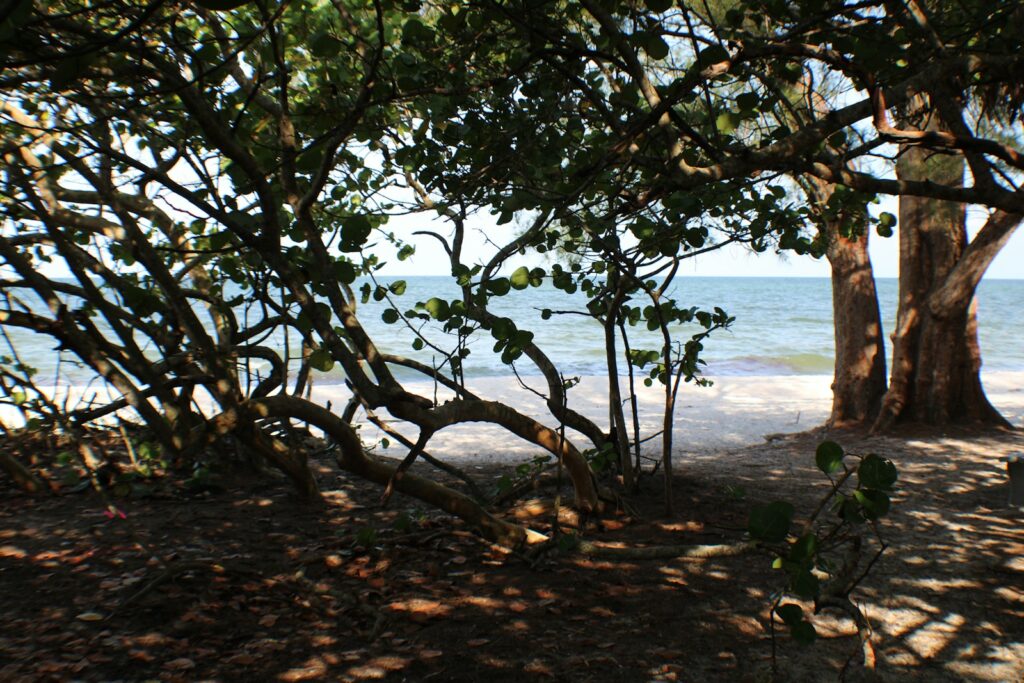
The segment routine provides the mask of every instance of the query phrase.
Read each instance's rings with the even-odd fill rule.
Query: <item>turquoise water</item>
[[[680,277],[673,293],[683,306],[721,307],[737,319],[731,329],[716,332],[705,343],[706,374],[715,375],[831,374],[833,363],[833,337],[830,281],[826,278]],[[570,297],[546,283],[540,287],[511,292],[505,297],[492,299],[491,308],[496,315],[512,317],[520,327],[535,331],[535,340],[567,376],[603,374],[605,353],[602,328],[586,316],[565,314],[542,320],[541,309],[582,310],[586,300],[580,295]],[[1024,280],[986,280],[978,289],[980,340],[986,370],[1024,370],[1024,310]],[[387,302],[370,302],[359,306],[359,318],[384,351],[412,356],[428,364],[442,362],[441,354],[411,349],[412,332],[400,324],[388,325],[380,319]],[[58,356],[52,340],[19,330],[10,331],[24,362],[40,369],[40,382],[48,385],[56,370]],[[401,311],[431,297],[454,298],[459,293],[448,277],[379,278],[381,285],[403,278],[408,284],[403,296],[394,298]],[[469,343],[471,353],[466,362],[467,375],[498,376],[511,373],[492,350],[494,340],[485,332]],[[878,285],[887,340],[894,327],[897,287],[896,279],[880,279]],[[638,327],[630,334],[633,348],[659,348],[659,337]],[[79,383],[90,379],[89,373],[66,362],[59,368],[64,380]],[[429,339],[443,349],[452,349],[456,343],[429,323],[424,329]],[[525,357],[515,367],[523,375],[537,374]],[[684,340],[697,331],[697,327],[677,329],[676,338]],[[284,338],[279,335],[263,343],[283,350]],[[343,378],[335,371],[319,376],[319,381],[339,381]],[[297,336],[291,339],[293,354],[298,345]]]

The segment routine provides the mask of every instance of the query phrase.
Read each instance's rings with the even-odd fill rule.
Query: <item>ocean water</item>
[[[737,319],[729,330],[716,331],[705,342],[706,375],[744,375],[831,374],[833,367],[833,331],[830,281],[826,278],[687,277],[679,277],[672,293],[682,306],[721,307]],[[558,311],[583,311],[586,299],[581,295],[568,296],[547,283],[491,300],[492,312],[514,319],[519,327],[535,332],[535,341],[567,376],[604,374],[605,355],[603,331],[599,324],[584,315],[561,313],[542,321],[541,311],[546,308]],[[985,370],[1024,370],[1024,280],[985,280],[979,288],[979,334]],[[53,340],[20,330],[8,330],[23,362],[40,370],[39,383],[48,384],[59,374],[61,383],[82,383],[92,378],[89,372],[70,363],[70,354],[57,353]],[[411,346],[414,334],[401,323],[388,325],[380,318],[388,303],[371,301],[358,307],[359,318],[382,350],[413,357],[430,365],[443,364],[444,355],[428,348],[416,352]],[[392,296],[396,306],[403,311],[431,297],[454,298],[459,292],[448,277],[378,278],[384,286],[400,279],[408,283],[403,296]],[[508,376],[512,371],[492,349],[495,340],[485,331],[470,339],[465,366],[467,376]],[[886,339],[893,332],[896,311],[897,280],[880,278],[878,286]],[[658,349],[661,338],[640,326],[630,330],[632,348]],[[444,350],[455,348],[455,340],[443,334],[435,323],[426,323],[422,329],[429,340]],[[516,363],[515,370],[523,375],[539,374],[526,357]],[[344,378],[338,369],[316,375],[319,382],[340,382]],[[675,339],[685,340],[700,329],[695,325],[676,328]],[[282,334],[263,342],[280,350],[286,346]],[[298,347],[299,338],[294,334],[288,341],[293,354]],[[397,376],[411,379],[416,373],[400,369]]]
[[[691,277],[679,277],[671,293],[682,306],[709,309],[717,305],[736,318],[730,329],[715,331],[704,343],[707,375],[755,375],[832,374],[834,361],[834,339],[830,280],[826,278],[736,277]],[[567,375],[603,374],[605,353],[603,331],[599,324],[584,316],[570,314],[554,315],[547,321],[541,319],[541,310],[583,310],[585,299],[581,294],[570,297],[546,283],[539,287],[510,292],[507,297],[491,299],[492,312],[515,319],[519,326],[535,332],[535,340]],[[979,334],[985,370],[1024,370],[1024,280],[986,280],[979,287]],[[428,359],[430,355],[411,351],[411,332],[384,324],[379,317],[386,303],[371,302],[360,307],[360,317],[385,349]],[[404,278],[408,285],[404,295],[394,299],[402,309],[432,296],[455,297],[458,291],[443,277],[379,278],[382,285]],[[486,334],[470,346],[472,352],[466,363],[467,374],[504,375],[511,372],[490,349],[494,341]],[[877,280],[886,344],[895,326],[898,283],[894,278]],[[641,325],[629,330],[632,348],[660,348],[660,337]],[[675,337],[684,340],[700,329],[695,325],[676,328]],[[522,375],[536,372],[525,357],[515,367]]]

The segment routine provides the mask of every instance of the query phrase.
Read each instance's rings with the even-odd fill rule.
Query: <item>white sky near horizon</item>
[[[740,246],[731,246],[686,261],[680,269],[680,275],[719,277],[737,276],[758,277],[830,277],[830,269],[826,260],[792,254],[779,255],[772,251],[757,254]],[[416,254],[403,262],[393,257],[393,249],[379,248],[382,260],[387,262],[378,274],[389,276],[411,276],[450,275],[447,256],[434,238],[415,238]],[[1024,228],[1019,228],[985,273],[985,279],[1024,279]],[[893,236],[888,238],[871,235],[869,246],[875,278],[894,278],[898,276],[898,226]],[[470,220],[477,230],[471,230],[475,235],[466,240],[463,261],[485,260],[493,250],[486,245],[480,235],[493,219],[478,215]],[[431,229],[443,234],[448,232],[440,222],[432,223],[422,214],[407,217],[393,218],[386,228],[409,240],[412,230]],[[986,210],[973,207],[969,212],[968,228],[971,238],[987,216]],[[898,214],[896,198],[884,198],[875,210]],[[516,260],[510,268],[521,264],[544,265],[541,256]],[[506,235],[508,226],[489,228]]]

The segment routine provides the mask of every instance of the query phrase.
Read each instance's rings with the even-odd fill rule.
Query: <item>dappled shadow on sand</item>
[[[767,609],[771,590],[780,583],[765,555],[692,560],[602,560],[577,556],[550,556],[534,562],[490,546],[448,519],[398,497],[381,510],[378,489],[322,469],[328,507],[312,511],[294,500],[283,484],[256,491],[166,495],[122,502],[128,517],[107,520],[98,501],[82,496],[35,500],[11,493],[0,508],[0,593],[6,612],[0,628],[0,677],[4,680],[362,680],[523,681],[767,680],[771,654]],[[1007,510],[998,454],[1024,445],[1018,435],[874,439],[839,438],[853,452],[875,451],[896,461],[902,481],[884,534],[891,547],[857,592],[875,630],[879,676],[923,680],[1018,680],[1024,671],[1024,535],[1020,513]],[[616,515],[585,532],[588,539],[611,545],[702,544],[740,540],[752,502],[780,499],[799,500],[805,514],[825,490],[822,477],[812,469],[816,436],[801,436],[766,445],[681,461],[676,520],[658,517],[657,480],[643,482],[651,500],[636,500],[637,516]],[[856,645],[852,621],[823,614],[816,622],[822,637],[811,649],[797,646],[783,632],[778,641],[778,680],[833,680]],[[552,516],[548,503],[526,501],[508,512],[547,532]],[[501,473],[485,469],[476,473],[486,480]],[[563,522],[570,528],[577,520],[563,510]]]
[[[881,529],[890,548],[856,594],[875,630],[880,672],[896,678],[918,677],[922,680],[1024,681],[1024,513],[1007,505],[1008,488],[1003,454],[1024,447],[1024,436],[1015,432],[961,433],[947,434],[926,433],[889,437],[859,438],[851,434],[831,435],[851,451],[862,454],[877,452],[895,461],[901,476],[891,512]],[[795,492],[794,483],[813,477],[813,464],[807,454],[823,435],[819,432],[812,437],[803,435],[765,449],[751,449],[739,455],[736,471],[753,486],[757,480],[774,493]]]

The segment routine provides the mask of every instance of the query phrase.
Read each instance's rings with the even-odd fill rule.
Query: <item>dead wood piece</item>
[[[737,556],[757,551],[762,547],[754,541],[726,544],[702,545],[679,545],[635,547],[616,547],[597,544],[583,540],[575,549],[577,553],[591,557],[606,559],[634,559],[638,560],[655,559],[690,559],[694,560]]]
[[[19,461],[12,456],[4,452],[0,452],[0,470],[5,471],[22,490],[28,493],[38,493],[44,491],[44,485],[41,479]]]

